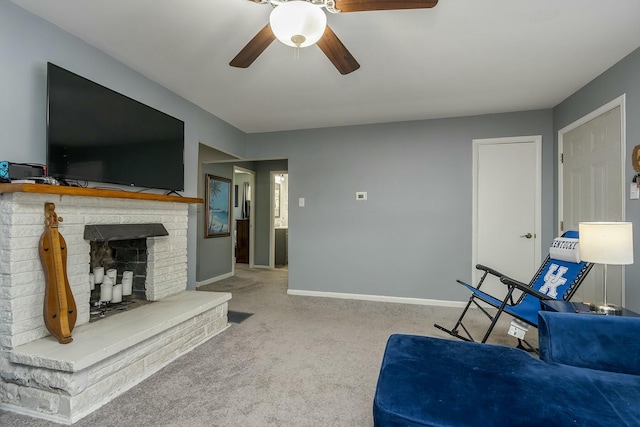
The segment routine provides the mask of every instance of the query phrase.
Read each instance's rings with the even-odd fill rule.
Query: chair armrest
[[[632,317],[609,316],[594,314],[581,314],[539,311],[538,333],[540,358],[545,361],[604,371],[640,375],[640,318]]]
[[[516,289],[526,293],[532,295],[541,300],[550,300],[554,299],[547,295],[540,292],[532,288],[527,284],[518,281],[507,276],[502,276],[500,279],[501,282],[509,287],[512,287]]]
[[[479,290],[484,281],[487,275],[488,274],[495,275],[493,276],[501,277],[502,275],[503,274],[494,269],[488,267],[481,264],[477,264],[476,269],[484,271],[480,280],[476,286],[474,288]],[[460,284],[461,284],[465,286],[472,286],[461,280],[455,280]]]
[[[491,268],[483,265],[481,264],[477,264],[476,267],[476,269],[484,271],[498,277],[502,277],[504,275],[503,274],[494,269]]]

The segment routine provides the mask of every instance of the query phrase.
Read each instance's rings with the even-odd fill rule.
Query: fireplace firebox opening
[[[89,281],[92,285],[90,301],[90,322],[148,303],[146,295],[147,259],[147,238],[166,236],[170,235],[162,223],[134,223],[132,224],[86,224],[84,230],[84,238],[90,242],[90,268],[91,272]]]
[[[121,301],[117,302],[112,301],[103,301],[104,296],[101,292],[101,284],[96,284],[91,291],[90,304],[90,322],[95,321],[126,310],[130,310],[150,302],[146,300],[145,287],[147,268],[147,249],[146,238],[118,240],[100,242],[90,241],[91,255],[91,272],[97,267],[102,267],[104,272],[111,270],[116,270],[116,279],[114,285],[123,283],[123,275],[127,272],[132,272],[132,295],[122,295]]]

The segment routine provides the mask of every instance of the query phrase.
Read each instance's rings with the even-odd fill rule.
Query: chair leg
[[[471,336],[467,339],[459,335],[459,328],[462,323],[462,321],[468,310],[470,306],[473,301],[474,296],[472,295],[469,300],[464,309],[453,328],[449,329],[437,324],[434,324],[435,327],[446,332],[455,337],[465,340],[470,341],[474,341]]]
[[[462,340],[464,341],[475,342],[471,337],[469,338],[463,336],[459,334],[457,330],[450,330],[438,324],[434,324],[435,327],[447,333],[452,336]],[[463,328],[468,335],[467,329],[463,327]]]
[[[486,342],[493,329],[494,328],[508,301],[512,300],[512,296],[515,289],[515,286],[508,286],[508,292],[503,300],[501,305],[498,309],[497,313],[493,316],[491,324],[481,342],[484,343]]]
[[[488,313],[476,300],[475,295],[471,295],[468,302],[453,328],[448,329],[438,324],[434,324],[435,327],[447,333],[456,338],[466,341],[476,342],[469,331],[463,323],[463,319],[467,313],[472,303],[476,305],[489,319],[493,320],[493,316]],[[460,334],[460,327],[464,330],[466,337]]]
[[[503,311],[504,303],[498,310],[496,314],[492,317],[492,319],[491,323],[484,336],[481,342],[486,344],[486,342],[497,322],[499,318]]]

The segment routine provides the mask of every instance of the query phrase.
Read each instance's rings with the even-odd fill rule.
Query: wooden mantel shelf
[[[0,184],[0,193],[13,193],[17,192],[49,194],[78,196],[112,198],[135,199],[142,200],[161,201],[181,203],[198,204],[204,203],[201,198],[182,197],[178,196],[124,191],[104,189],[98,189],[78,187],[25,183],[18,183]]]

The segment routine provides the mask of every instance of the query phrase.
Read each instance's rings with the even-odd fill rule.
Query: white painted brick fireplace
[[[227,327],[227,304],[230,294],[187,291],[187,247],[188,203],[198,203],[200,199],[181,199],[177,197],[145,195],[107,190],[70,189],[31,184],[0,184],[0,407],[63,423],[73,423]],[[85,224],[137,224],[162,223],[170,235],[147,238],[147,255],[146,298],[154,303],[89,324],[90,273],[90,242],[84,239]],[[58,230],[67,242],[67,275],[78,311],[76,326],[72,334],[73,342],[61,345],[49,334],[43,322],[45,279],[38,248],[40,237],[44,231],[44,205],[53,201],[58,216],[63,218]]]

